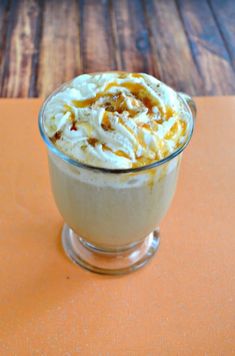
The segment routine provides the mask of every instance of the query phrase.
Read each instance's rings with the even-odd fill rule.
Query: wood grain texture
[[[165,82],[169,85],[181,91],[185,91],[185,83],[187,83],[187,92],[192,95],[197,92],[200,92],[202,83],[202,79],[192,56],[185,31],[179,16],[178,10],[174,1],[169,1],[161,0],[155,1],[151,0],[146,2],[146,12],[148,17],[148,21],[152,34],[151,39],[151,43],[154,50],[154,57],[159,67],[160,76],[161,80]]]
[[[0,81],[1,95],[8,97],[26,97],[30,95],[31,81],[34,81],[34,76],[37,75],[32,69],[38,49],[37,50],[38,42],[36,41],[38,29],[40,25],[38,20],[40,12],[40,1],[26,0],[18,1],[14,0],[11,4],[9,12],[7,25],[4,29],[6,32],[6,42],[2,56],[0,75]]]
[[[37,91],[39,95],[44,96],[48,95],[53,90],[62,83],[71,79],[82,71],[80,56],[80,47],[79,40],[80,36],[79,27],[79,11],[77,1],[73,0],[65,1],[49,0],[51,1],[45,1],[43,12],[42,33],[41,39],[39,71]]]
[[[221,36],[225,46],[227,50],[231,60],[233,68],[235,68],[235,2],[230,0],[209,0],[209,4],[211,8],[212,12]]]
[[[219,30],[211,12],[210,6],[207,1],[187,0],[177,0],[179,11],[181,15],[195,60],[200,74],[203,79],[204,94],[209,95],[233,94],[235,91],[235,77],[230,58],[225,46]]]
[[[6,41],[6,33],[7,19],[9,11],[9,1],[5,0],[1,0],[3,1],[0,1],[0,69],[1,67],[2,61],[4,54],[5,45]]]
[[[235,27],[234,23],[235,13],[235,4],[233,0],[61,0],[1,0],[0,5],[0,97],[30,97],[45,96],[62,83],[81,73],[111,70],[124,70],[138,72],[146,72],[154,75],[177,90],[184,91],[192,95],[226,95],[235,93]]]
[[[116,55],[117,59],[116,60],[118,69],[136,72],[146,72],[159,77],[158,65],[154,61],[153,54],[150,42],[150,33],[146,16],[145,15],[144,2],[139,0],[134,1],[130,0],[122,0],[120,1],[112,1],[112,14],[113,30],[115,41],[115,47],[117,48]]]
[[[109,1],[107,0],[100,1],[86,0],[80,0],[79,3],[81,27],[81,34],[80,41],[83,69],[84,73],[98,71],[113,70],[117,68],[114,54],[115,50],[112,34],[111,22],[109,10]]]

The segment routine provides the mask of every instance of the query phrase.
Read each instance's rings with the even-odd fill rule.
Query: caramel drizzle
[[[101,143],[102,149],[103,151],[107,151],[111,152],[116,155],[122,157],[126,157],[124,158],[130,159],[130,156],[125,152],[121,150],[114,151],[109,147],[105,144]],[[87,140],[89,144],[93,146],[94,147],[99,143],[98,139],[94,138],[91,138]]]
[[[130,159],[130,156],[125,152],[121,150],[114,151],[109,147],[105,144],[102,144],[102,147],[103,151],[109,151],[118,156],[128,158],[126,159]]]
[[[89,107],[96,103],[97,100],[101,98],[107,98],[108,101],[105,104],[105,111],[101,125],[105,131],[109,131],[113,130],[109,117],[108,112],[117,112],[121,115],[124,111],[128,111],[130,117],[135,117],[137,111],[128,109],[122,93],[112,94],[107,92],[113,87],[123,87],[129,90],[132,95],[138,100],[142,102],[144,106],[148,109],[149,114],[153,114],[153,108],[157,107],[160,113],[160,118],[155,122],[143,124],[142,127],[150,131],[156,131],[158,124],[163,123],[163,116],[166,121],[175,114],[172,108],[169,106],[164,114],[163,111],[158,100],[149,96],[145,88],[142,84],[138,83],[125,82],[121,84],[112,81],[111,83],[107,84],[104,91],[100,93],[97,93],[95,97],[84,100],[73,100],[73,103],[76,107],[81,108]],[[165,139],[170,139],[175,136],[181,127],[181,135],[185,134],[188,125],[182,120],[177,121],[165,136]],[[134,168],[150,164],[154,161],[162,158],[157,152],[154,158],[136,157],[136,161],[131,165]],[[134,135],[139,144],[146,148],[147,146],[142,135],[136,136],[133,131],[124,122],[120,116],[118,121],[133,135]],[[110,151],[118,156],[130,159],[128,154],[121,150],[114,151],[105,144],[101,143],[103,151]],[[65,110],[69,111],[71,114],[70,118],[72,122],[71,130],[77,130],[74,114],[71,107],[65,104]],[[92,137],[87,140],[88,144],[94,147],[99,143],[98,139]],[[161,156],[167,154],[168,154],[166,146],[161,140],[160,145]],[[57,131],[51,140],[55,143],[61,136],[61,132]],[[132,77],[137,78],[143,77],[138,73],[132,73]],[[124,72],[120,72],[119,78],[126,78],[126,73]]]
[[[95,147],[99,142],[97,138],[88,138],[87,142],[92,146]]]
[[[57,140],[59,140],[61,138],[62,132],[61,131],[57,131],[50,139],[52,142],[53,143],[55,144]]]
[[[72,131],[77,131],[76,122],[77,121],[73,121],[71,126],[70,129]]]
[[[157,99],[153,98],[150,98],[147,92],[146,93],[146,89],[142,84],[138,83],[125,82],[121,84],[119,84],[115,82],[110,82],[112,83],[107,84],[104,91],[99,93],[97,93],[95,97],[84,100],[73,100],[73,104],[77,107],[82,108],[88,107],[94,104],[99,98],[104,97],[111,97],[115,99],[115,95],[113,95],[109,93],[106,92],[113,87],[117,87],[124,88],[128,89],[135,97],[143,103],[150,113],[153,113],[153,107],[158,107],[160,113],[163,115],[163,112]],[[119,109],[122,113],[126,108],[124,108],[120,107]],[[119,110],[116,107],[114,111]],[[121,95],[122,94],[119,94],[119,99]]]
[[[142,74],[140,73],[132,73],[132,75],[131,73],[132,77],[137,78],[142,78]]]
[[[108,131],[109,131],[113,130],[109,117],[106,111],[103,116],[102,122],[101,125],[103,129],[103,130]]]

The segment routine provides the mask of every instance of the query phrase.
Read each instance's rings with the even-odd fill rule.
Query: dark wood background
[[[235,0],[90,0],[14,0],[8,1],[0,0],[0,97],[30,97],[45,96],[61,83],[81,73],[108,70],[122,70],[151,73],[177,90],[184,91],[192,95],[227,95],[235,93]]]

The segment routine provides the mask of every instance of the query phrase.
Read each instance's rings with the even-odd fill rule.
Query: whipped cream
[[[110,72],[80,75],[50,98],[44,112],[45,117],[44,124],[46,133],[57,148],[70,157],[78,161],[94,166],[114,169],[118,168],[122,169],[143,166],[166,157],[172,153],[184,143],[188,137],[189,117],[177,95],[173,90],[150,75],[139,73]]]

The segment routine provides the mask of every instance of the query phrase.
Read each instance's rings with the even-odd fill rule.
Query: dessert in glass
[[[84,74],[63,85],[49,96],[42,106],[39,116],[39,128],[48,151],[49,167],[52,189],[56,204],[65,222],[62,232],[62,241],[65,252],[75,263],[91,271],[103,274],[119,275],[136,270],[147,263],[155,253],[159,245],[159,224],[170,206],[175,190],[182,153],[192,137],[196,110],[194,103],[186,94],[178,93],[152,76],[142,73],[105,72],[101,73]]]

